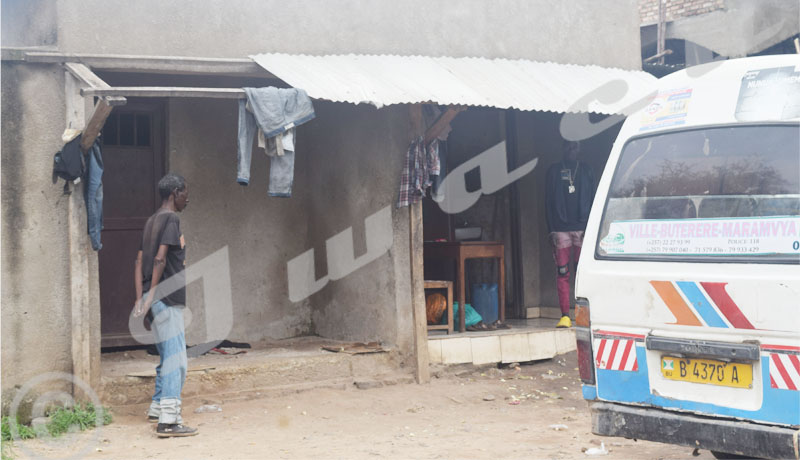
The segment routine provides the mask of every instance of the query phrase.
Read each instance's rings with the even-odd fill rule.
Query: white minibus
[[[637,112],[630,114],[622,126],[601,179],[586,230],[576,282],[576,335],[583,396],[589,402],[595,434],[657,441],[711,450],[716,457],[800,458],[797,439],[800,432],[800,55],[755,57],[715,62],[673,73],[657,81],[657,87]]]

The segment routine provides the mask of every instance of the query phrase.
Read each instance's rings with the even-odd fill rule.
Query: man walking
[[[156,368],[155,389],[147,419],[158,423],[156,432],[159,437],[195,436],[198,430],[183,425],[181,417],[181,392],[186,377],[187,365],[183,311],[185,304],[185,244],[178,215],[188,204],[188,191],[184,178],[177,174],[169,173],[157,183],[163,204],[145,223],[141,247],[137,254],[134,277],[137,298],[134,307],[134,317],[140,317],[148,312],[161,361]]]
[[[577,160],[581,145],[577,142],[564,141],[562,161],[552,164],[547,172],[545,194],[547,227],[557,269],[557,290],[562,317],[556,327],[566,328],[571,327],[569,312],[571,302],[570,295],[570,265],[577,267],[585,229],[595,192],[595,184],[594,173],[589,165]]]

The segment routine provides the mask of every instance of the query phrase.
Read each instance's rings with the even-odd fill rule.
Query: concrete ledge
[[[559,307],[546,306],[536,307],[539,308],[539,318],[560,319],[561,317],[561,311]],[[571,318],[574,314],[572,308],[570,312]]]
[[[447,336],[429,336],[428,343],[430,364],[465,364],[480,365],[496,363],[524,362],[550,358],[576,349],[574,329],[556,329],[552,327],[538,327],[536,328],[517,328],[505,330],[459,334]]]
[[[195,360],[189,360],[189,370],[182,394],[184,401],[209,398],[223,400],[245,399],[270,394],[281,394],[326,387],[345,388],[353,385],[358,381],[376,381],[388,385],[399,382],[414,381],[409,370],[408,375],[398,368],[392,353],[352,354],[323,352],[315,355],[275,357],[267,359],[249,360],[245,363],[240,363],[235,360],[212,366],[205,366]],[[149,403],[152,396],[154,381],[154,376],[137,377],[128,375],[117,375],[102,377],[100,392],[101,401],[112,407]]]

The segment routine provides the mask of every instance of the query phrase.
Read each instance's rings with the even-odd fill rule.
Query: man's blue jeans
[[[169,306],[161,301],[155,301],[151,307],[153,318],[152,328],[156,342],[156,346],[160,356],[160,362],[156,368],[155,389],[148,415],[159,416],[159,423],[173,424],[182,422],[180,415],[181,403],[180,397],[187,370],[187,359],[184,329],[183,309],[179,307]]]

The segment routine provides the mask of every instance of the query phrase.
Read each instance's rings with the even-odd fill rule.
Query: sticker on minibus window
[[[665,91],[661,91],[644,110],[642,115],[641,122],[640,131],[644,131],[682,125],[686,123],[686,119],[692,94],[692,88],[682,88]]]
[[[800,118],[800,67],[783,67],[753,70],[746,72],[741,81],[735,114],[735,118],[740,121],[781,120]]]
[[[608,233],[600,242],[600,249],[611,255],[617,254],[634,255],[688,255],[727,256],[781,254],[800,254],[800,216],[776,217],[692,219],[672,220],[632,220],[611,222]]]

